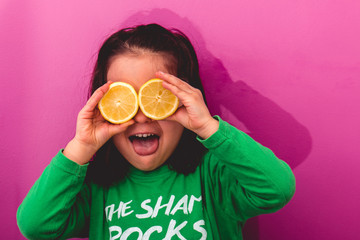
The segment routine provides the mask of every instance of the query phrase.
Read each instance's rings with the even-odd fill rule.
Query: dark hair
[[[205,100],[205,96],[200,78],[198,60],[194,49],[189,39],[181,31],[174,29],[169,30],[157,24],[150,24],[148,25],[141,25],[130,28],[126,28],[114,33],[104,42],[99,51],[97,60],[94,69],[89,92],[89,98],[94,91],[107,82],[107,72],[111,58],[115,56],[127,53],[142,51],[163,54],[168,58],[169,62],[167,67],[170,72],[201,91]],[[130,163],[118,152],[111,139],[100,148],[89,165],[87,178],[97,184],[108,186],[119,181],[125,177],[128,172]],[[185,128],[177,147],[172,155],[166,162],[170,168],[179,173],[186,174],[193,172],[200,163],[202,157],[206,151],[200,142],[196,140],[196,134]]]

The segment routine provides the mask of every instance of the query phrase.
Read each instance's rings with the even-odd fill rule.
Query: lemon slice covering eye
[[[161,120],[166,118],[173,114],[177,109],[179,105],[179,101],[177,97],[170,91],[164,88],[162,85],[163,80],[159,79],[151,79],[142,86],[139,91],[139,106],[142,112],[148,117],[155,120]]]
[[[118,124],[126,122],[133,118],[136,114],[138,110],[138,97],[136,92],[134,88],[129,84],[122,82],[115,82],[110,85],[109,90],[105,94],[100,101],[98,105],[100,112],[105,119],[111,123]]]

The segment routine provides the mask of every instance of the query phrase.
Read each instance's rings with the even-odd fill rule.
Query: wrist
[[[96,152],[97,151],[94,147],[90,146],[89,146],[78,141],[74,138],[67,144],[63,152],[64,156],[80,165],[83,165],[89,162],[90,160]]]
[[[202,128],[195,132],[200,138],[205,139],[209,138],[212,135],[219,129],[219,121],[213,118],[212,118],[208,120],[206,123]]]

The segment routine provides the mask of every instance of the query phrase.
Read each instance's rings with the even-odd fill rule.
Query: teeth
[[[154,136],[154,134],[136,134],[135,136],[139,138],[144,138],[152,136]]]

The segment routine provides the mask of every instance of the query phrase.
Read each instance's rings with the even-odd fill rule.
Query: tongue
[[[149,138],[145,138],[143,139],[139,138],[135,138],[132,142],[134,150],[138,155],[142,155],[142,156],[146,155],[150,155],[156,152],[157,149],[159,144],[159,139],[156,137],[151,137]]]

